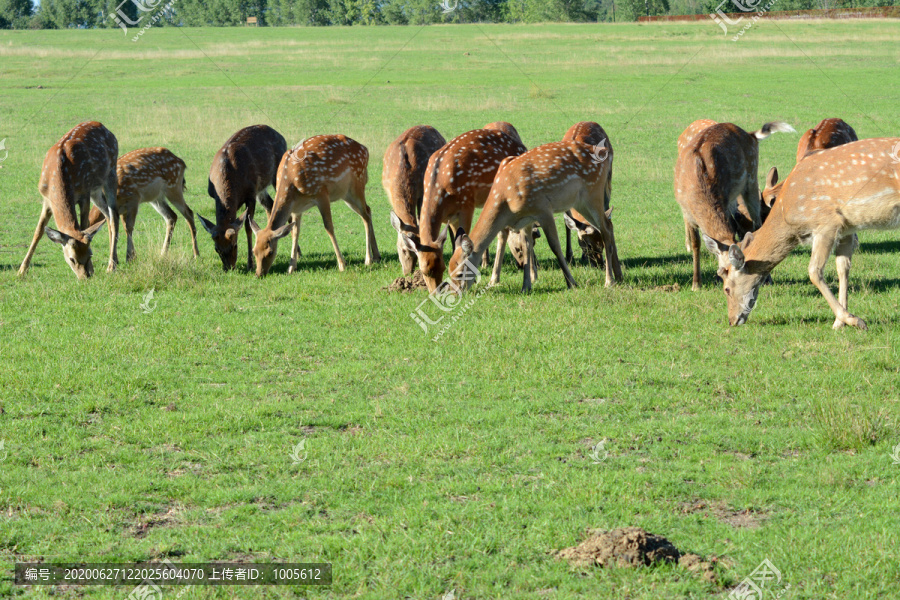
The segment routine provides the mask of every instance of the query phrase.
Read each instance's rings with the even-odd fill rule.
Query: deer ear
[[[458,237],[459,244],[458,244],[462,251],[464,257],[469,257],[474,251],[474,245],[472,241],[468,236],[463,233],[462,235]]]
[[[709,251],[715,255],[719,255],[728,249],[722,245],[716,240],[706,235],[701,232],[704,244]]]
[[[449,225],[447,225],[435,241],[438,246],[443,246],[446,240],[448,233],[449,229]]]
[[[258,234],[261,228],[255,222],[252,218],[249,221],[252,232],[256,235]]]
[[[460,241],[461,237],[466,235],[466,230],[462,227],[458,227],[455,233],[454,242],[454,246],[458,246]]]
[[[401,233],[401,238],[408,249],[413,252],[419,252],[419,247],[418,240],[412,235],[407,233]]]
[[[101,229],[106,222],[107,221],[103,220],[96,224],[83,231],[82,233],[87,239],[89,243],[97,232]]]
[[[390,216],[390,220],[393,227],[398,233],[403,233],[403,226],[402,222],[395,212],[391,210]]]
[[[244,223],[248,215],[248,211],[246,208],[240,217],[232,223],[231,227],[236,230],[239,230]]]
[[[577,232],[578,226],[575,220],[570,216],[568,212],[564,212],[564,222],[567,228]]]
[[[748,231],[741,242],[741,246],[745,248],[751,243],[754,237],[753,232]]]
[[[745,258],[743,253],[739,246],[735,244],[730,246],[728,252],[728,256],[732,266],[738,270],[743,270],[745,264]]]
[[[61,245],[66,245],[72,238],[66,234],[63,233],[49,227],[45,227],[44,230],[49,239],[54,242]]]
[[[276,240],[284,237],[290,233],[294,225],[292,221],[283,226],[273,232],[273,235]]]
[[[197,215],[199,218],[204,229],[211,235],[215,235],[214,231],[216,226],[211,222],[198,213]]]
[[[766,181],[766,187],[769,188],[773,187],[778,181],[779,177],[777,167],[772,166],[767,174]]]

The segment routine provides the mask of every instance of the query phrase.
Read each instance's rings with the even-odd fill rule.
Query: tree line
[[[123,0],[42,0],[37,7],[29,0],[0,0],[0,28],[33,29],[96,28],[119,27],[121,22],[137,21],[140,16],[167,8],[157,25],[196,26],[232,26],[245,24],[248,17],[256,17],[260,25],[280,26],[375,25],[417,25],[442,23],[491,22],[501,23],[633,21],[642,16],[693,14],[709,14],[721,6],[723,0]],[[900,5],[900,0],[776,0],[771,10],[797,10]],[[741,7],[757,6],[757,0],[725,0],[722,12],[739,12]]]

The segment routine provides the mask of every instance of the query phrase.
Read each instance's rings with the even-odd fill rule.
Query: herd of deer
[[[575,232],[584,257],[593,265],[604,265],[606,286],[623,279],[610,216],[613,150],[606,132],[595,122],[578,122],[561,140],[527,150],[512,124],[497,121],[447,141],[431,126],[412,127],[390,144],[384,154],[382,182],[391,204],[391,222],[397,233],[397,253],[406,276],[418,265],[429,291],[439,288],[449,267],[451,283],[463,292],[471,281],[459,275],[471,259],[489,265],[488,246],[498,239],[491,283],[498,283],[507,243],[523,272],[523,290],[530,290],[537,273],[533,244],[543,231],[570,288],[576,286],[568,265],[573,259],[571,232]],[[762,192],[757,188],[758,142],[774,132],[794,132],[785,122],[770,122],[751,134],[731,124],[698,119],[679,136],[674,193],[684,217],[688,250],[693,254],[693,289],[700,289],[700,241],[717,257],[731,325],[743,325],[756,303],[759,288],[798,243],[812,243],[809,275],[835,312],[835,328],[847,324],[865,329],[865,323],[847,311],[850,258],[858,245],[857,230],[900,228],[900,138],[858,139],[854,130],[841,119],[825,119],[801,138],[795,167],[782,183],[772,167]],[[296,269],[302,213],[315,206],[319,210],[342,272],[346,266],[334,233],[330,204],[341,198],[363,219],[366,236],[366,266],[380,260],[369,206],[365,198],[368,164],[367,147],[343,135],[316,135],[289,149],[283,136],[267,125],[243,128],[228,139],[213,159],[207,191],[215,203],[215,222],[199,217],[227,271],[236,267],[240,227],[247,229],[248,269],[262,277],[272,268],[280,238],[292,234],[290,273]],[[167,221],[163,252],[167,250],[177,218],[169,202],[187,219],[195,256],[199,256],[194,215],[183,198],[185,162],[164,147],[143,148],[118,157],[118,141],[100,122],[86,122],[75,127],[46,153],[39,185],[43,205],[37,228],[18,274],[25,274],[42,234],[61,245],[66,261],[80,279],[92,276],[91,238],[109,221],[109,271],[116,269],[119,215],[127,231],[127,260],[134,258],[133,231],[139,205],[148,202]],[[836,299],[822,276],[830,252],[835,251],[840,293]],[[563,212],[567,231],[566,253],[562,252],[554,215]],[[267,212],[267,225],[262,229],[253,221],[257,200]],[[446,267],[443,250],[449,232],[453,239],[452,257]],[[52,214],[58,230],[46,227]],[[270,184],[276,189],[274,201],[267,192]],[[483,208],[473,227],[475,208]]]

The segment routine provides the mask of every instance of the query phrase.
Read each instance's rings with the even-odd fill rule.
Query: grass
[[[768,558],[791,586],[782,598],[893,598],[898,584],[897,467],[888,454],[900,442],[897,232],[864,232],[851,275],[851,310],[866,320],[870,331],[831,331],[832,313],[805,275],[809,249],[799,249],[776,270],[747,326],[729,330],[712,257],[704,256],[704,290],[690,292],[690,264],[671,181],[677,135],[694,119],[706,117],[752,129],[781,118],[802,131],[826,117],[843,117],[863,137],[897,136],[899,84],[896,21],[758,23],[734,44],[713,24],[472,26],[282,29],[151,29],[135,44],[114,31],[0,31],[0,133],[10,153],[0,165],[3,225],[0,247],[0,435],[6,450],[0,469],[0,596],[123,598],[124,588],[21,588],[10,581],[14,561],[272,560],[333,562],[335,578],[331,588],[190,588],[185,598],[439,598],[452,589],[458,598],[720,598]],[[520,295],[520,274],[512,267],[435,343],[408,317],[427,296],[384,291],[399,272],[379,160],[388,142],[414,124],[431,123],[447,138],[498,119],[513,122],[529,147],[559,139],[575,120],[598,120],[615,145],[614,219],[625,284],[605,290],[601,271],[576,267],[577,290],[568,291],[545,243],[539,242],[540,275],[533,295]],[[191,260],[187,230],[180,218],[170,256],[158,258],[164,223],[149,207],[137,217],[137,261],[105,274],[106,237],[95,238],[96,278],[78,283],[50,241],[42,240],[27,278],[15,277],[39,214],[37,180],[45,151],[77,122],[97,118],[117,135],[121,151],[163,144],[187,161],[187,202],[205,217],[213,215],[205,181],[212,155],[232,132],[251,123],[268,122],[293,143],[317,133],[346,133],[371,150],[368,193],[384,263],[366,268],[362,222],[344,206],[334,206],[336,233],[350,268],[340,274],[318,214],[304,218],[299,273],[287,276],[288,248],[283,245],[272,275],[260,281],[242,270],[225,274],[202,228],[200,261]],[[680,568],[574,570],[551,554],[579,542],[587,529],[630,525],[665,536],[682,550],[720,557],[720,584],[708,583]],[[798,136],[779,134],[761,143],[761,170],[792,167]],[[737,527],[724,514],[758,514],[755,525]],[[591,449],[604,438],[609,457],[595,465]],[[302,440],[309,458],[295,466],[290,452]],[[719,507],[712,512],[684,508],[699,503]]]

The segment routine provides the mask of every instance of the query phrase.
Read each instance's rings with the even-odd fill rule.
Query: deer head
[[[65,260],[75,274],[78,279],[89,279],[95,272],[92,263],[92,252],[90,246],[91,240],[104,224],[104,220],[79,233],[82,239],[69,235],[48,227],[44,228],[45,233],[51,241],[61,245]]]
[[[234,268],[237,260],[238,240],[238,234],[247,216],[247,210],[237,219],[227,226],[219,227],[202,216],[198,214],[198,216],[204,229],[210,234],[214,242],[214,247],[222,262],[223,268],[226,272]]]

